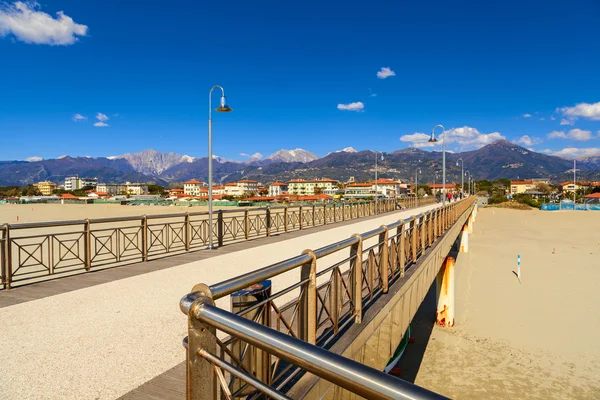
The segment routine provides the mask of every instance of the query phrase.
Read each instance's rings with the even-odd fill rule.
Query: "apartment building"
[[[511,181],[511,188],[510,192],[512,195],[517,194],[523,193],[527,191],[533,190],[537,182],[533,180],[513,180],[515,181]]]
[[[200,196],[201,191],[207,191],[207,186],[208,186],[205,182],[201,182],[195,179],[192,179],[188,181],[183,183],[183,186],[184,194],[190,196]]]
[[[320,179],[315,179],[311,180],[297,179],[289,181],[288,190],[289,194],[304,195],[315,195],[315,189],[319,188],[321,192],[328,190],[336,189],[339,182],[331,179],[325,178]]]
[[[281,182],[278,181],[273,183],[269,185],[269,196],[274,197],[289,193],[288,192],[288,184]]]
[[[362,183],[351,183],[347,184],[344,190],[344,196],[347,198],[367,198],[375,196],[375,190],[371,182],[366,182]]]
[[[226,183],[223,190],[225,195],[234,196],[241,196],[243,193],[240,188],[237,184],[236,182],[229,182],[231,183]]]
[[[35,187],[40,191],[42,195],[47,196],[48,196],[52,195],[55,190],[57,189],[57,185],[54,183],[50,181],[42,181],[32,185]]]
[[[98,183],[96,187],[96,192],[106,193],[111,196],[123,194],[127,193],[127,187],[125,184],[107,183]]]
[[[98,183],[98,178],[80,178],[77,176],[73,177],[69,177],[65,178],[65,185],[64,183],[65,190],[70,191],[81,189],[87,187],[96,187]]]
[[[390,179],[385,178],[381,178],[376,181],[372,181],[372,189],[377,191],[378,195],[390,198],[394,198],[398,196],[402,193],[401,183]]]
[[[143,183],[136,183],[126,182],[125,184],[109,183],[98,183],[95,187],[95,192],[105,193],[110,196],[120,195],[124,194],[133,195],[145,195],[149,192],[147,184]]]
[[[245,179],[247,180],[240,180],[236,182],[237,185],[242,193],[243,194],[247,194],[252,193],[257,194],[259,189],[259,186],[257,181],[253,180],[249,180]]]

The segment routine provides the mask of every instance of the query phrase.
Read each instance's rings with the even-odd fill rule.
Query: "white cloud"
[[[591,104],[587,103],[580,103],[572,107],[563,107],[559,109],[563,114],[565,116],[571,119],[576,119],[580,117],[592,120],[600,120],[600,102]]]
[[[377,77],[380,79],[385,79],[392,76],[396,76],[396,73],[388,67],[384,67],[379,71],[377,73]]]
[[[546,118],[542,117],[538,119],[541,121],[545,121],[545,119]]]
[[[553,116],[549,116],[551,117],[549,119],[553,121],[557,119]]]
[[[563,131],[552,131],[546,136],[550,139],[561,138],[565,138],[567,137],[565,132]]]
[[[591,131],[583,130],[576,128],[566,133],[563,131],[554,131],[548,134],[548,139],[568,139],[582,141],[592,140],[593,136]]]
[[[565,158],[574,159],[576,158],[592,156],[600,154],[600,148],[576,148],[570,147],[551,153],[553,155]]]
[[[87,117],[82,115],[78,113],[76,114],[74,114],[72,118],[74,122],[80,122],[88,119],[87,118]]]
[[[362,112],[364,109],[364,104],[361,102],[352,102],[354,103],[344,104],[338,104],[337,107],[340,110],[349,111]]]
[[[247,153],[240,153],[240,156],[247,157],[249,158],[249,161],[256,161],[261,160],[264,158],[263,154],[257,152],[251,155]]]
[[[515,141],[515,143],[521,144],[525,146],[531,146],[539,144],[543,142],[544,141],[540,138],[535,137],[531,137],[528,135],[524,135]]]
[[[447,144],[455,143],[459,149],[480,148],[497,140],[506,139],[503,135],[498,132],[494,132],[487,134],[479,132],[476,128],[465,126],[463,127],[450,129],[446,131],[446,138]],[[413,147],[421,148],[426,147],[441,146],[443,135],[439,134],[435,135],[439,142],[435,143],[429,143],[428,141],[431,136],[424,133],[416,133],[409,135],[405,135],[400,138],[401,141],[411,143]]]
[[[592,132],[587,130],[583,130],[576,128],[571,130],[570,130],[567,135],[570,139],[581,141],[585,141],[590,140],[594,137],[592,137]]]
[[[568,120],[563,118],[562,120],[561,118],[560,125],[572,125],[570,126],[574,125],[574,121]]]
[[[16,39],[27,43],[55,45],[69,45],[73,44],[78,40],[78,36],[86,36],[88,27],[85,25],[75,23],[71,17],[65,15],[63,11],[57,12],[57,19],[48,14],[40,11],[40,5],[34,1],[23,2],[18,1],[13,4],[0,3],[0,38],[12,34]]]
[[[97,121],[99,122],[94,123],[94,127],[109,127],[109,125],[101,121]]]
[[[28,157],[26,160],[26,161],[31,162],[35,162],[42,161],[43,159],[42,157],[38,156],[31,156],[33,157]]]
[[[527,113],[522,116],[525,118],[530,118],[533,116],[531,114]]]
[[[97,119],[100,121],[105,121],[109,120],[109,117],[106,115],[102,113],[97,113],[96,118]]]

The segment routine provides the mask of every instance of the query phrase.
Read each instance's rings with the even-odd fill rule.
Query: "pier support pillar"
[[[471,213],[468,218],[466,224],[468,229],[468,233],[472,233],[473,231],[473,214]]]
[[[455,261],[453,257],[447,257],[436,279],[437,299],[438,299],[436,317],[436,324],[445,327],[454,327],[454,265]]]
[[[467,224],[466,223],[463,227],[460,242],[460,252],[463,253],[468,253],[468,247],[469,233]]]

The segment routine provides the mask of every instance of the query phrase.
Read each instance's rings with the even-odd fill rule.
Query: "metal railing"
[[[7,224],[0,226],[0,281],[4,289],[23,284],[53,279],[57,277],[139,262],[206,248],[209,234],[208,229],[212,229],[218,245],[297,230],[375,215],[375,202],[332,204],[305,206],[287,206],[217,211],[210,228],[207,212],[192,212],[172,214],[33,223]],[[379,214],[396,210],[396,201],[386,199],[379,202]],[[405,209],[417,206],[413,198],[402,202]],[[419,200],[419,205],[431,203],[433,199]]]
[[[345,388],[348,383],[337,372],[328,375],[311,364],[311,357],[329,347],[340,334],[353,324],[360,324],[364,311],[380,297],[394,283],[402,279],[407,271],[415,266],[418,260],[454,223],[464,213],[474,206],[474,198],[469,198],[363,233],[316,250],[306,250],[300,255],[243,275],[210,286],[199,284],[181,300],[180,309],[188,315],[189,340],[188,351],[188,399],[217,399],[217,387],[210,386],[214,392],[207,391],[207,380],[213,370],[220,376],[227,371],[219,381],[220,392],[225,398],[244,396],[255,399],[267,393],[254,382],[244,379],[249,376],[279,393],[284,393],[306,370]],[[232,312],[220,309],[218,321],[205,315],[215,316],[214,303],[238,291],[260,283],[272,279],[271,291],[266,297]],[[298,340],[313,346],[300,351],[306,358],[295,358],[281,353],[279,346],[268,344],[271,337],[277,337],[276,343],[284,343],[281,335],[291,337],[290,346],[298,346]],[[381,387],[378,394],[367,398],[403,398],[386,395]],[[251,324],[242,329],[241,319],[252,320]],[[255,324],[265,326],[259,330]],[[233,367],[239,374],[231,373]]]

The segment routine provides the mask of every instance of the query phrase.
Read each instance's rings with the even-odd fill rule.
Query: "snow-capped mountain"
[[[303,149],[298,148],[293,150],[287,150],[283,149],[276,152],[266,157],[267,160],[275,161],[280,162],[301,162],[306,163],[315,160],[319,158],[316,154]]]
[[[356,151],[353,147],[347,147],[341,150],[335,151],[339,153],[340,152],[353,153],[357,153],[357,149]]]
[[[176,165],[183,163],[189,163],[193,162],[195,158],[190,156],[177,154],[178,153],[163,153],[152,149],[148,149],[135,153],[129,153],[119,156],[107,157],[110,159],[126,159],[136,171],[146,175],[156,176],[168,169]]]

